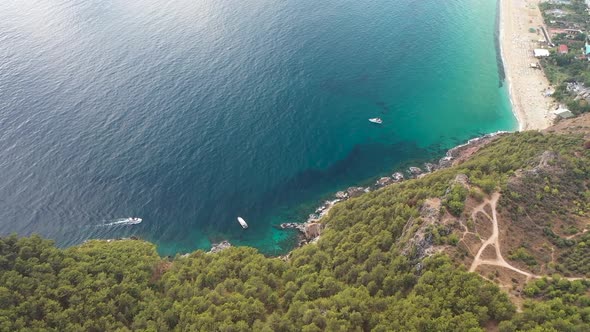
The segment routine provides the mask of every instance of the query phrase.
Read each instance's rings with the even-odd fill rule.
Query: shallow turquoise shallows
[[[209,248],[212,242],[226,239],[236,245],[252,245],[267,254],[280,254],[293,247],[294,233],[275,229],[279,222],[303,221],[321,200],[350,185],[368,183],[401,167],[440,157],[446,149],[481,134],[517,128],[501,77],[495,44],[497,4],[493,1],[451,0],[326,0],[243,1],[231,0],[22,0],[0,2],[0,235],[41,233],[65,247],[92,238],[114,238],[134,235],[156,242],[162,255]],[[133,216],[144,218],[141,224],[127,225],[116,221]],[[235,218],[244,217],[251,227],[243,231]],[[382,117],[383,125],[369,123],[371,117]]]

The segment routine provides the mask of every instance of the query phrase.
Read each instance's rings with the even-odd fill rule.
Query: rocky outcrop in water
[[[390,184],[393,183],[393,179],[389,177],[382,177],[376,181],[375,186],[380,187],[382,187]]]
[[[281,229],[295,229],[303,233],[305,230],[305,224],[303,223],[283,223],[279,225]]]
[[[438,165],[430,163],[425,163],[424,166],[427,172],[430,172],[428,173],[435,171],[437,168],[438,170]]]
[[[215,244],[213,244],[211,249],[210,249],[209,253],[216,253],[231,247],[231,245],[229,241],[222,241],[222,242]]]
[[[365,192],[365,188],[361,187],[349,187],[346,191],[348,195],[349,198],[356,197],[360,196],[361,195]]]
[[[347,192],[343,191],[338,191],[335,195],[336,198],[339,199],[343,200],[348,198],[349,197]]]
[[[404,174],[400,172],[395,172],[397,173],[392,174],[392,178],[395,183],[400,182],[404,180],[405,179]]]
[[[409,170],[408,170],[411,175],[416,176],[421,174],[422,172],[422,170],[420,168],[416,167],[409,167]]]

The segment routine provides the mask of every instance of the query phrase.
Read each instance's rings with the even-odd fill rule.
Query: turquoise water
[[[517,129],[505,87],[501,86],[494,39],[496,3],[492,1],[448,0],[413,0],[248,2],[225,0],[109,0],[21,0],[0,3],[0,175],[0,233],[43,234],[65,247],[92,238],[111,238],[135,235],[155,242],[163,255],[209,247],[212,241],[227,239],[234,244],[255,246],[267,254],[280,254],[294,245],[293,233],[276,230],[273,225],[287,221],[303,221],[321,200],[337,190],[368,181],[404,165],[440,157],[446,149],[486,132]],[[106,225],[116,219],[137,215],[145,220],[139,225]],[[238,215],[245,218],[251,227],[244,232],[235,220]],[[379,116],[385,121],[381,126],[368,123],[367,118]]]

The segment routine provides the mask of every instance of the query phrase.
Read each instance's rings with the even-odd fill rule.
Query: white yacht
[[[242,227],[243,229],[247,229],[248,227],[248,225],[244,219],[240,217],[237,218],[237,219],[239,223]]]
[[[381,123],[383,122],[381,118],[370,118],[369,121],[373,123],[379,124],[383,124]]]

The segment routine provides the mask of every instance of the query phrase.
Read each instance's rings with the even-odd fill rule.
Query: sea
[[[282,0],[9,0],[0,2],[0,236],[16,233],[23,236],[38,234],[54,240],[62,248],[93,239],[136,237],[156,243],[160,255],[173,255],[211,247],[212,243],[228,239],[233,245],[252,246],[267,255],[281,255],[294,247],[297,233],[276,228],[282,222],[304,222],[321,202],[349,186],[373,183],[378,177],[443,156],[446,150],[482,134],[519,128],[510,105],[497,45],[498,9],[497,1],[469,0]],[[125,222],[130,216],[144,219],[139,225]],[[250,226],[242,230],[236,219],[240,215]],[[375,116],[383,119],[381,126],[367,121]]]

